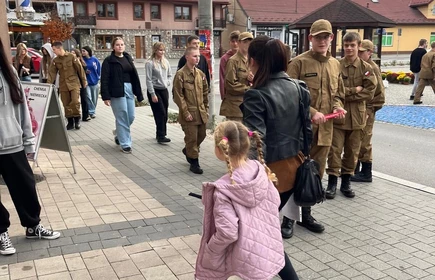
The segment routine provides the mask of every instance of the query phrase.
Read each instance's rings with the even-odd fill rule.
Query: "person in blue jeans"
[[[112,42],[113,51],[110,56],[106,57],[102,65],[101,82],[101,93],[104,104],[111,107],[115,118],[116,130],[114,131],[115,139],[115,143],[121,146],[121,151],[125,153],[132,153],[132,143],[130,131],[130,127],[134,120],[135,116],[135,95],[139,103],[144,99],[138,73],[133,63],[132,58],[129,54],[125,52],[125,44],[123,38],[117,37]]]
[[[101,75],[101,65],[99,61],[96,57],[92,55],[92,49],[88,46],[84,46],[81,51],[83,58],[87,66],[86,74],[87,82],[88,80],[88,85],[86,89],[87,93],[88,109],[89,115],[92,119],[96,117],[96,112],[95,114],[98,99],[99,87],[99,83]]]

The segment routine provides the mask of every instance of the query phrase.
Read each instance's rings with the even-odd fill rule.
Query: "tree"
[[[52,42],[58,41],[62,42],[71,38],[72,37],[73,29],[73,24],[70,22],[66,22],[61,19],[54,10],[50,15],[49,19],[44,21],[44,25],[45,26],[41,27],[41,30],[45,36],[49,37]]]

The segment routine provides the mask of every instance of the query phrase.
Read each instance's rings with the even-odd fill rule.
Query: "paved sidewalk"
[[[200,161],[205,175],[191,174],[181,152],[183,145],[183,133],[178,125],[168,125],[168,135],[173,141],[167,145],[156,144],[154,123],[149,106],[136,109],[136,119],[132,127],[133,154],[122,154],[114,143],[111,131],[114,125],[114,118],[110,109],[100,102],[97,111],[97,118],[82,125],[81,131],[68,131],[73,148],[77,174],[73,174],[69,154],[42,149],[35,172],[45,177],[37,186],[43,209],[41,216],[44,225],[62,231],[61,239],[50,241],[37,241],[24,239],[24,233],[5,186],[1,186],[2,201],[10,211],[12,225],[9,231],[18,253],[10,257],[0,256],[0,280],[13,279],[154,279],[192,279],[202,226],[202,201],[188,196],[189,192],[201,192],[201,182],[216,179],[226,172],[224,164],[215,159],[212,140],[207,139],[201,147]],[[435,190],[418,186],[407,186],[377,177],[372,184],[354,184],[357,195],[354,199],[347,199],[338,193],[336,198],[313,208],[314,216],[326,226],[324,234],[314,234],[296,225],[294,237],[285,242],[286,249],[301,279],[426,279],[435,279],[435,209],[433,205]]]

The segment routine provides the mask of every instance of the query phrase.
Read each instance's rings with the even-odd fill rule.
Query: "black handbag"
[[[310,158],[309,151],[308,134],[306,124],[306,118],[304,113],[308,108],[304,107],[300,86],[296,81],[296,85],[298,89],[299,99],[299,112],[302,124],[304,146],[303,147],[304,161],[297,170],[296,177],[293,190],[294,190],[294,201],[297,206],[306,207],[312,206],[325,200],[325,191],[322,184],[319,172],[320,167],[317,162]]]

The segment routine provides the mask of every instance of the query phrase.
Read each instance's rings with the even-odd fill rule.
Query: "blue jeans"
[[[31,82],[31,76],[30,75],[28,76],[23,76],[19,79],[22,81]]]
[[[98,84],[96,85],[88,85],[86,88],[87,93],[88,107],[89,115],[94,115],[95,113],[96,108],[98,99],[99,90],[99,86]]]
[[[131,83],[124,83],[124,88],[125,96],[117,98],[111,98],[111,106],[113,113],[115,117],[116,131],[116,135],[121,147],[124,148],[131,147],[132,143],[130,131],[130,127],[134,120],[135,116],[135,101]]]
[[[419,76],[420,72],[416,72],[418,73],[413,73],[414,75],[414,82],[411,95],[414,96],[415,96],[415,94],[419,81]]]

